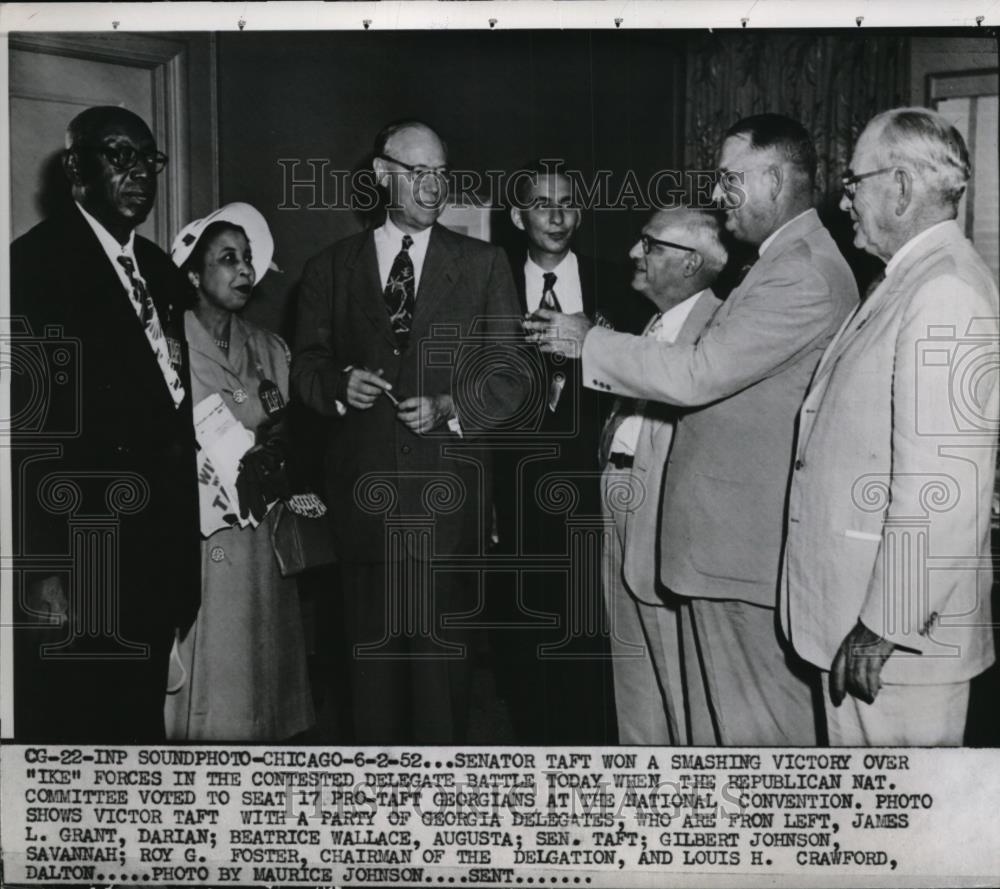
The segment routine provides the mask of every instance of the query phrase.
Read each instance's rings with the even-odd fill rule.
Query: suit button
[[[401,452],[404,454],[409,454],[411,449],[409,445],[404,444],[401,448]]]
[[[801,459],[796,459],[794,466],[795,470],[802,470],[804,467],[804,461]]]
[[[399,348],[394,348],[392,353],[396,356],[399,356],[401,353]]]
[[[128,455],[132,450],[126,445],[119,444],[114,447],[115,452],[120,455]]]

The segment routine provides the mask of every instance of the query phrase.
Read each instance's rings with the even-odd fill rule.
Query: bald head
[[[387,124],[375,137],[374,152],[375,158],[387,155],[396,157],[394,150],[403,148],[415,140],[428,140],[436,143],[443,154],[447,157],[447,147],[444,141],[429,124],[417,119],[406,119]]]
[[[446,145],[431,127],[421,121],[409,120],[389,125],[381,131],[376,139],[373,166],[378,183],[387,195],[387,213],[393,224],[406,233],[415,234],[431,226],[443,210],[448,193]]]
[[[86,109],[75,117],[68,125],[65,137],[65,146],[67,150],[98,146],[105,133],[113,129],[125,127],[137,132],[144,132],[151,142],[153,138],[148,126],[141,117],[125,108],[114,106],[95,106]]]

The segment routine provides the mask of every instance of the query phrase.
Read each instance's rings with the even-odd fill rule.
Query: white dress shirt
[[[577,256],[570,250],[557,267],[551,270],[557,277],[553,289],[563,313],[568,314],[583,312],[583,298]],[[531,259],[529,254],[524,265],[526,305],[528,312],[534,312],[539,308],[543,293],[544,283],[543,276],[546,272]]]
[[[695,304],[706,291],[703,290],[678,304],[667,311],[656,316],[651,320],[643,334],[665,343],[673,343],[683,327]],[[636,410],[622,421],[616,430],[609,452],[630,455],[635,454],[644,417],[645,402],[640,400],[636,404]],[[672,433],[671,428],[667,440],[668,447]]]
[[[389,278],[394,260],[402,248],[402,240],[405,233],[395,226],[387,214],[385,223],[374,231],[374,240],[381,284],[384,291]],[[419,232],[409,236],[414,240],[408,251],[413,264],[414,272],[414,294],[418,291],[431,231],[431,226]]]
[[[128,241],[122,246],[103,226],[99,221],[86,211],[79,202],[75,202],[77,207],[95,234],[121,282],[126,294],[132,295],[133,288],[125,268],[117,261],[118,257],[125,256],[131,259],[136,271],[136,276],[146,284],[145,280],[142,276],[137,259],[134,252],[134,244],[135,234],[134,230],[130,231]]]

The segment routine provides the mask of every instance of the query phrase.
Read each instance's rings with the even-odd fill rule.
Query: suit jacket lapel
[[[526,292],[525,271],[526,253],[521,251],[515,251],[508,254],[508,258],[511,268],[521,312],[527,314],[527,309]]]
[[[827,348],[816,371],[811,389],[817,388],[817,384],[831,373],[840,357],[853,340],[863,329],[871,317],[891,303],[900,292],[909,292],[913,281],[921,277],[921,269],[927,264],[935,262],[940,251],[948,249],[952,234],[952,229],[944,229],[940,237],[930,238],[914,252],[903,258],[882,283],[865,300],[854,315],[849,317]]]
[[[593,320],[595,316],[595,260],[576,253],[584,314]]]
[[[352,300],[370,320],[378,332],[389,342],[395,345],[396,339],[391,327],[383,293],[374,241],[374,232],[370,229],[359,241],[355,252],[347,259],[346,264],[349,275],[349,288]]]
[[[67,267],[71,271],[73,288],[78,289],[76,297],[80,309],[88,314],[123,365],[130,368],[130,383],[147,398],[164,398],[174,405],[157,360],[135,311],[132,302],[111,262],[93,231],[74,206],[67,213],[67,241],[74,254]],[[159,284],[154,273],[154,262],[148,258],[143,267],[143,259],[149,255],[144,245],[137,239],[135,247],[139,268],[151,295]],[[159,313],[161,304],[154,302]]]
[[[450,233],[440,225],[435,224],[432,229],[418,288],[411,335],[411,340],[422,333],[433,313],[438,302],[449,293],[459,274],[459,251],[452,241]]]

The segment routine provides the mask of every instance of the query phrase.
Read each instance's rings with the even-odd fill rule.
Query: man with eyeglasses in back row
[[[797,413],[822,351],[858,300],[853,274],[812,207],[816,150],[802,124],[778,114],[761,114],[740,121],[728,130],[721,148],[716,195],[726,209],[726,227],[737,239],[758,247],[758,259],[708,323],[696,343],[663,343],[651,337],[636,338],[591,326],[584,318],[543,312],[525,327],[544,350],[577,350],[586,386],[686,409],[677,424],[665,473],[659,534],[659,581],[681,601],[679,616],[689,739],[694,744],[805,746],[816,744],[812,674],[779,637],[776,610],[787,494]],[[677,247],[651,243],[653,251],[673,251]]]
[[[10,247],[15,366],[30,367],[34,336],[54,361],[46,389],[29,372],[12,375],[15,552],[22,586],[16,593],[18,629],[15,641],[15,734],[21,740],[92,743],[154,743],[164,739],[163,711],[169,654],[175,628],[187,626],[196,614],[200,595],[199,515],[189,374],[182,322],[189,287],[168,256],[134,231],[150,213],[157,193],[157,176],[167,164],[144,120],[121,107],[103,106],[85,109],[68,124],[63,164],[74,202],[17,239]],[[18,328],[29,340],[19,346]]]

